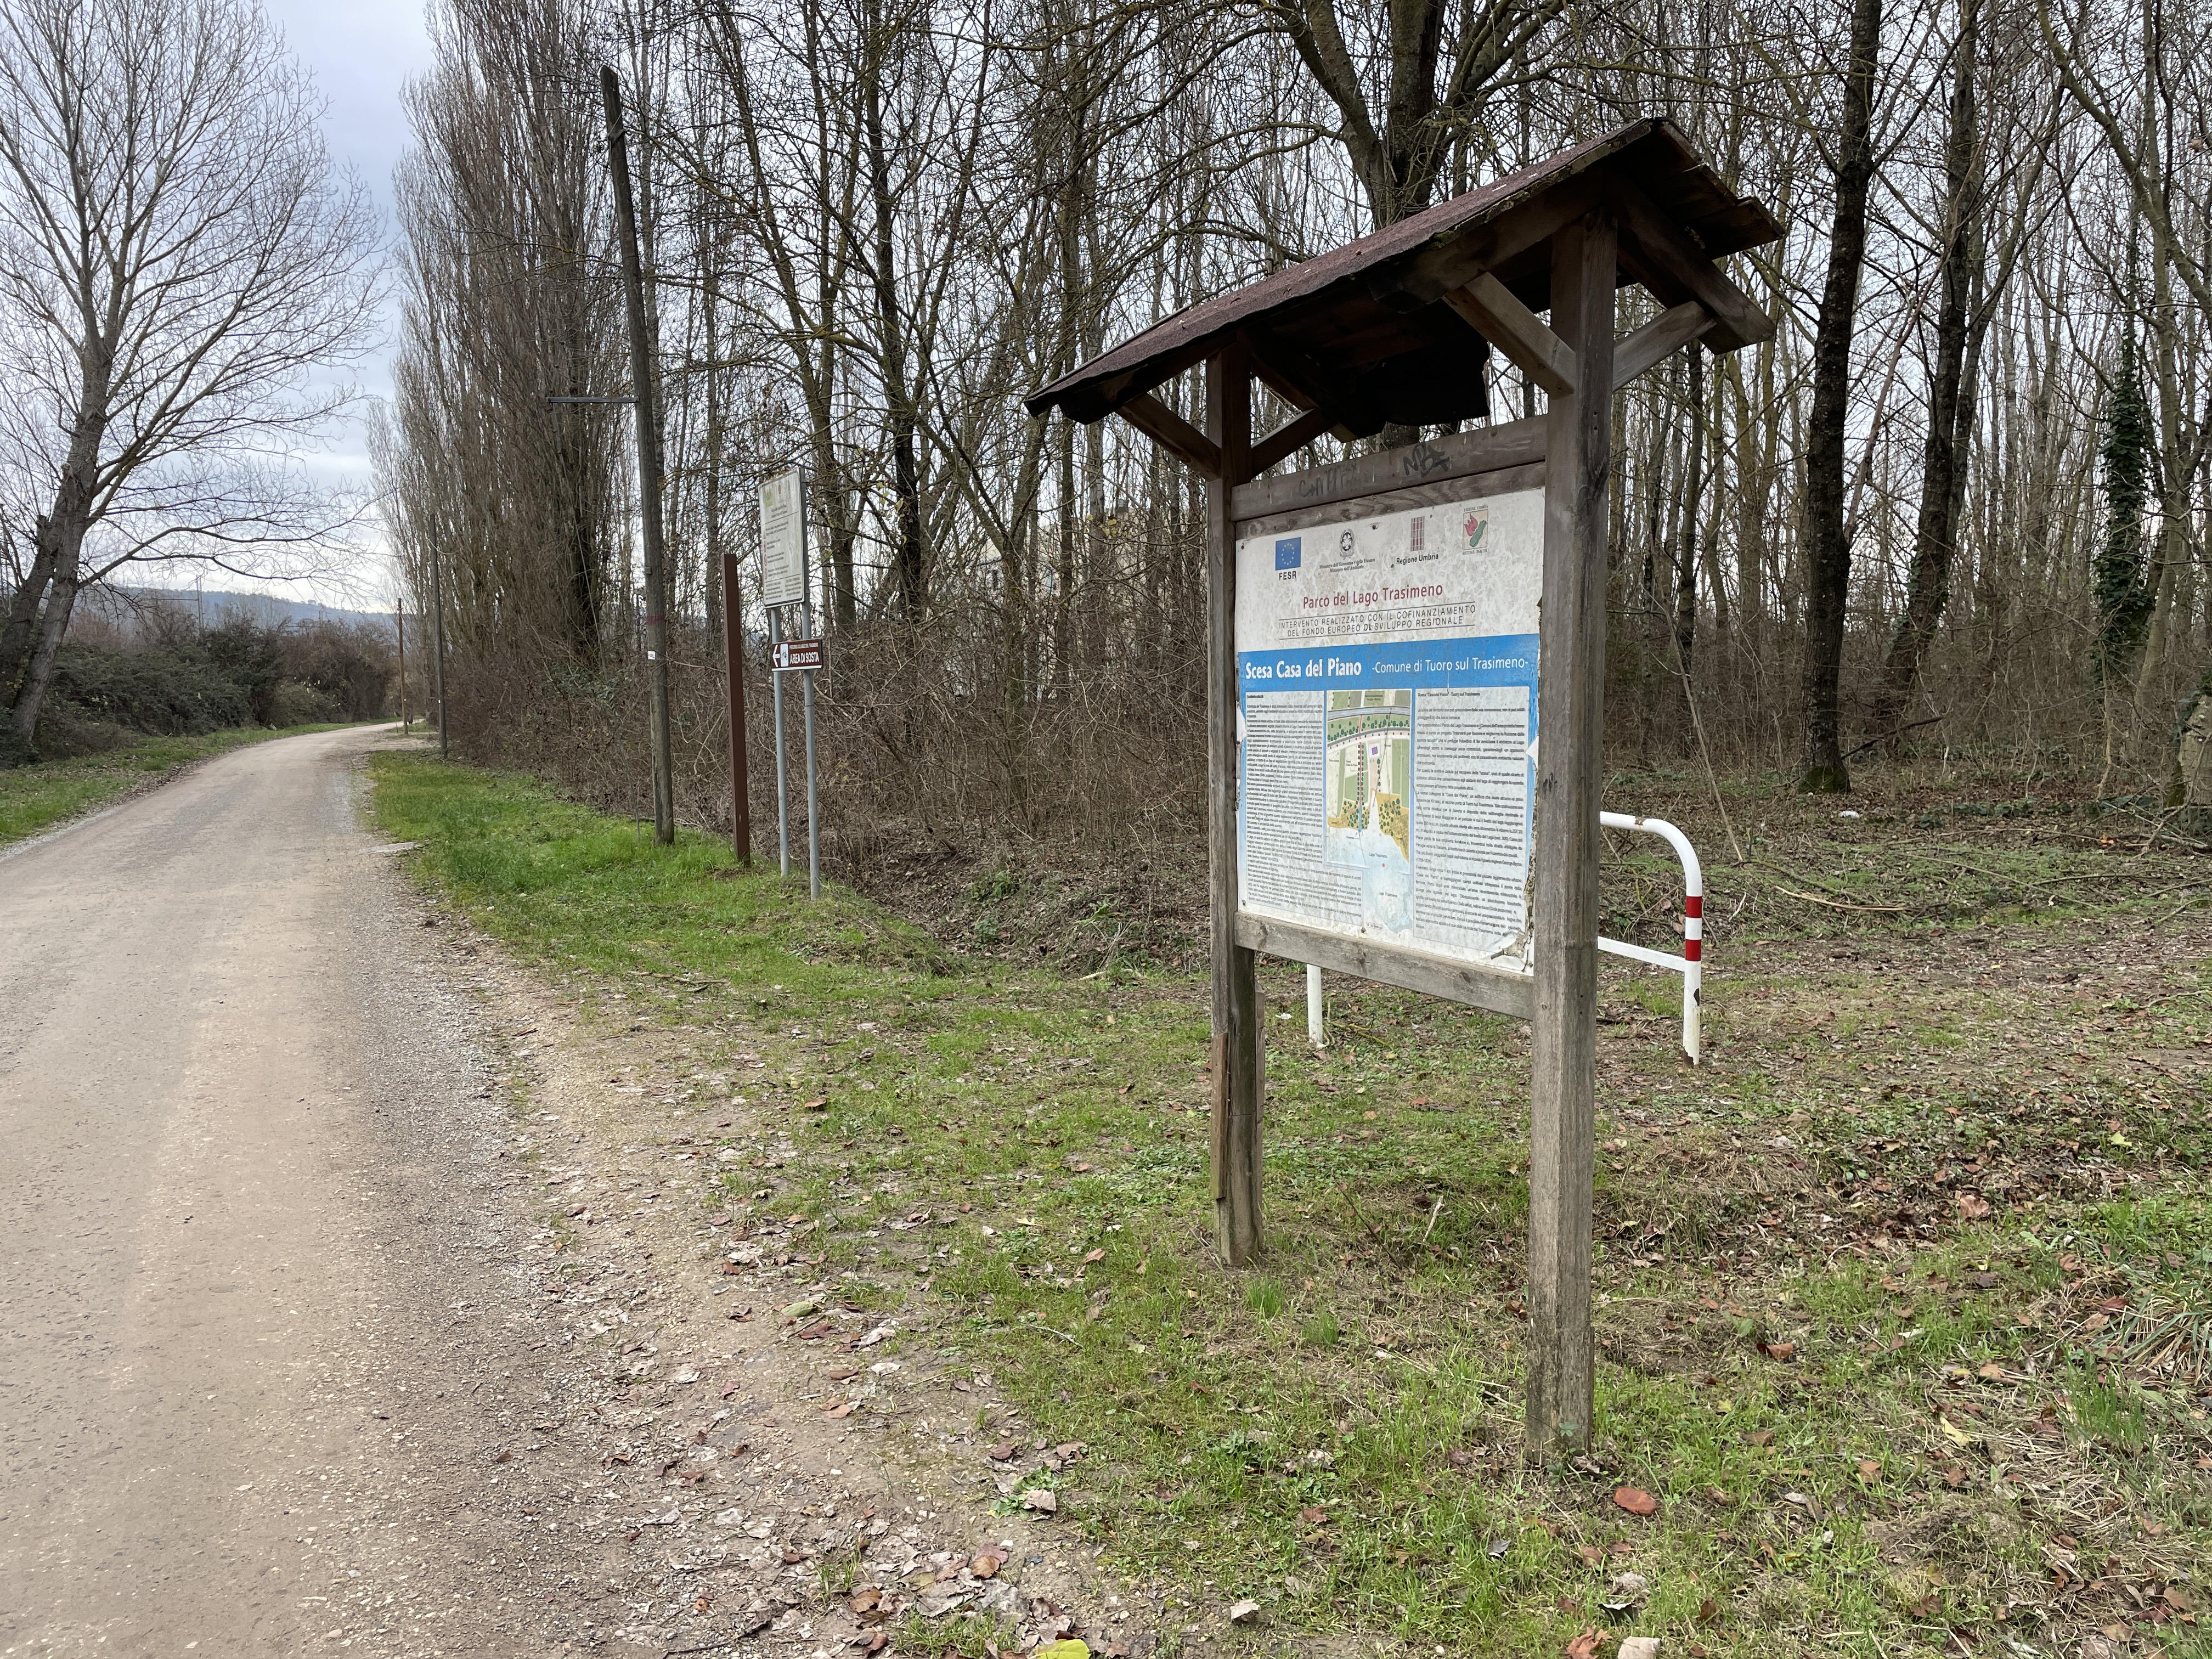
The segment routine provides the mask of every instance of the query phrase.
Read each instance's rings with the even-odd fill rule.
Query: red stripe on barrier
[[[1695,963],[1701,961],[1701,940],[1693,938],[1685,940],[1685,957],[1687,962]]]
[[[1685,915],[1691,918],[1700,918],[1702,914],[1702,895],[1688,895],[1685,900]]]

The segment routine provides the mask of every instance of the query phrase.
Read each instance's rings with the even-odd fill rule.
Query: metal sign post
[[[791,872],[788,823],[787,754],[785,737],[783,688],[781,674],[771,673],[771,684],[775,773],[780,873],[787,878]],[[770,606],[768,612],[772,654],[783,649],[781,639],[781,609]]]
[[[806,797],[810,899],[818,900],[820,894],[820,872],[817,754],[815,719],[814,666],[802,666],[801,672]],[[820,661],[819,641],[815,639],[810,597],[801,597],[801,617],[808,643],[814,644],[813,661]]]
[[[783,722],[782,672],[801,672],[806,799],[810,896],[818,899],[820,888],[813,672],[821,661],[820,641],[813,636],[809,574],[805,474],[793,468],[764,480],[759,489],[763,601],[769,611],[777,766],[780,861],[782,874],[789,876],[788,791]],[[784,609],[798,606],[804,638],[786,640]]]

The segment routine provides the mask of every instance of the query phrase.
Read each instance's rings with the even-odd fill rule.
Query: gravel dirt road
[[[727,1261],[704,1194],[669,1185],[666,1103],[616,1078],[678,1074],[682,1040],[585,1029],[569,1003],[427,908],[364,822],[360,757],[395,734],[360,729],[273,742],[220,758],[162,788],[0,856],[0,1655],[202,1653],[828,1655],[874,1650],[901,1609],[996,1611],[1030,1641],[1095,1620],[1106,1652],[1126,1627],[1086,1554],[1052,1531],[957,1500],[886,1437],[900,1413],[888,1363],[861,1375],[876,1410],[830,1420],[811,1349],[799,1355],[774,1305],[799,1267]],[[761,1316],[733,1323],[721,1295],[751,1290]]]

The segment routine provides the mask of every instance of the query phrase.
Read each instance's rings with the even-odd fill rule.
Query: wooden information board
[[[1118,414],[1206,478],[1209,855],[1212,981],[1212,1194],[1218,1254],[1233,1268],[1261,1254],[1265,1028],[1255,969],[1260,951],[1488,1007],[1531,1022],[1527,1456],[1541,1463],[1587,1444],[1594,1401],[1591,1295],[1598,891],[1612,393],[1676,350],[1729,351],[1771,337],[1774,324],[1714,262],[1781,235],[1771,212],[1729,189],[1668,121],[1641,119],[1153,325],[1032,395],[1027,407],[1087,422]],[[1419,428],[1486,421],[1492,349],[1547,398],[1541,416],[1418,440]],[[1366,439],[1395,427],[1401,440],[1333,464],[1264,476],[1319,438]],[[1616,340],[1617,289],[1639,284],[1655,303],[1646,321]],[[1252,430],[1258,386],[1294,412],[1264,437]],[[1204,413],[1158,394],[1202,365]]]

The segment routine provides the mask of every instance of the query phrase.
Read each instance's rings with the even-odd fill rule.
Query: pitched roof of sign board
[[[1711,260],[1774,240],[1783,229],[1765,205],[1730,191],[1668,119],[1639,119],[1245,287],[1203,301],[1154,325],[1029,397],[1025,404],[1033,414],[1059,407],[1071,418],[1089,422],[1208,356],[1241,331],[1254,346],[1263,379],[1324,378],[1390,420],[1437,423],[1484,413],[1481,368],[1488,343],[1440,295],[1486,269],[1534,310],[1549,305],[1549,233],[1611,189],[1638,192]],[[1622,281],[1651,280],[1624,240]]]

